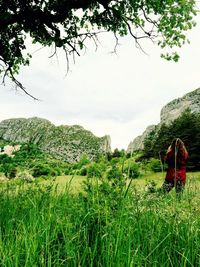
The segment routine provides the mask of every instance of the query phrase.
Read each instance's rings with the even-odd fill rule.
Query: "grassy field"
[[[178,198],[174,191],[166,195],[157,190],[150,192],[147,185],[153,180],[156,184],[156,188],[160,188],[165,174],[156,173],[133,180],[130,187],[122,183],[97,182],[93,179],[87,180],[83,177],[79,176],[72,177],[68,176],[58,177],[53,181],[43,181],[36,184],[14,186],[13,183],[5,183],[0,189],[1,214],[0,219],[0,266],[16,267],[61,266],[79,267],[86,266],[111,266],[115,267],[136,266],[200,266],[200,173],[188,173],[187,185],[182,196]]]
[[[81,192],[82,188],[83,182],[87,180],[86,177],[82,176],[73,175],[69,175],[67,176],[59,176],[52,180],[50,180],[42,181],[43,184],[48,185],[52,183],[53,181],[54,186],[57,186],[58,191],[64,191],[66,187],[70,189],[70,192],[75,193]],[[139,190],[143,190],[147,184],[153,181],[155,182],[157,188],[161,187],[165,177],[165,173],[157,172],[159,173],[149,173],[138,178],[133,180],[131,184],[137,188]],[[187,179],[186,190],[188,186],[190,187],[195,185],[200,187],[200,172],[196,172],[194,173],[191,172],[187,173]],[[128,184],[130,180],[128,180],[127,183]]]

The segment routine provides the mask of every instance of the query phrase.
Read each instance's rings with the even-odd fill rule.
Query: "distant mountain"
[[[41,150],[55,157],[55,158],[64,160],[68,162],[75,162],[79,160],[83,154],[89,156],[87,157],[91,159],[102,153],[111,152],[111,144],[110,136],[97,137],[91,132],[86,130],[82,127],[78,125],[68,126],[66,125],[56,126],[49,121],[41,118],[34,117],[28,119],[22,118],[3,120],[5,121],[0,122],[0,139],[13,142],[20,143],[30,143],[37,144]]]
[[[172,121],[179,117],[185,110],[189,108],[191,112],[200,113],[200,88],[197,89],[184,95],[183,97],[175,99],[164,106],[161,110],[160,118],[160,122],[157,126],[158,126],[157,129],[159,129],[159,125],[162,125],[163,123],[168,124]],[[147,128],[143,133],[143,134],[135,138],[129,145],[126,152],[130,153],[137,150],[142,150],[144,147],[143,143],[149,132],[156,128],[156,126],[157,125],[152,125],[147,127]]]
[[[192,113],[200,113],[200,88],[186,94],[181,98],[174,99],[174,100],[170,102],[161,109],[160,120],[161,120],[160,123],[161,124],[165,123],[168,124],[172,121],[180,116],[185,110],[189,108],[190,109]]]

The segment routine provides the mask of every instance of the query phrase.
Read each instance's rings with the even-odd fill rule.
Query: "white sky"
[[[131,141],[145,130],[148,125],[157,124],[160,119],[160,111],[162,107],[170,101],[200,87],[200,18],[195,18],[199,22],[196,28],[188,34],[191,44],[182,47],[179,53],[181,57],[178,63],[168,62],[160,58],[161,49],[153,45],[147,40],[143,42],[143,47],[149,55],[147,56],[135,47],[134,40],[130,37],[120,39],[120,45],[117,50],[117,55],[111,53],[114,47],[114,40],[111,34],[105,34],[101,39],[101,44],[96,52],[94,45],[89,49],[86,54],[76,59],[76,64],[70,63],[70,71],[65,78],[67,66],[63,53],[57,60],[56,57],[48,59],[52,51],[43,49],[34,54],[32,61],[31,66],[23,68],[19,78],[29,92],[42,101],[35,101],[19,92],[16,93],[8,84],[0,87],[0,120],[12,118],[22,117],[26,118],[36,116],[47,119],[57,125],[62,124],[69,125],[78,124],[91,131],[97,136],[110,135],[112,142],[112,148],[126,148]]]

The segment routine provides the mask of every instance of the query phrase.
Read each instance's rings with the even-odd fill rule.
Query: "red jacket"
[[[186,165],[188,157],[188,153],[186,152],[182,155],[178,157],[177,156],[176,165],[176,171],[175,168],[175,156],[173,152],[171,151],[169,151],[166,155],[165,160],[168,165],[166,176],[165,180],[166,179],[168,181],[174,181],[175,179],[175,173],[176,175],[176,181],[179,180],[184,182],[185,184],[186,178]]]

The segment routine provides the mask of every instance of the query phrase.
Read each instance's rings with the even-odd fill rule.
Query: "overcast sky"
[[[120,44],[117,49],[117,55],[112,53],[114,46],[114,38],[109,33],[100,37],[101,44],[96,52],[92,45],[86,54],[76,59],[76,63],[70,62],[70,70],[66,76],[67,66],[64,54],[60,54],[56,57],[49,59],[52,51],[43,49],[34,54],[30,67],[23,68],[19,78],[29,92],[42,101],[35,101],[20,92],[16,93],[9,84],[0,87],[0,121],[4,119],[22,117],[26,118],[35,116],[47,119],[57,125],[63,124],[68,125],[78,124],[91,131],[97,136],[110,135],[113,149],[117,147],[126,149],[128,145],[134,138],[142,133],[148,125],[159,123],[161,108],[170,101],[200,87],[200,19],[197,17],[198,26],[188,34],[191,44],[183,47],[179,53],[181,57],[178,63],[168,62],[160,58],[161,49],[153,45],[147,40],[142,43],[144,49],[149,55],[145,54],[135,47],[134,40],[130,37],[120,39]],[[31,48],[33,53],[36,48]]]

